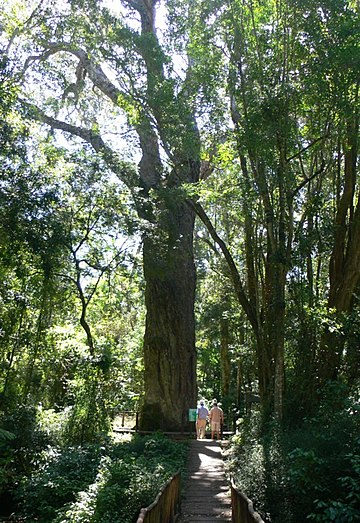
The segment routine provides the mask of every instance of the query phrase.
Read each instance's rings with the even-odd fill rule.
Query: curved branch
[[[28,57],[25,62],[22,75],[34,61],[43,61],[51,56],[60,52],[66,52],[76,57],[79,61],[82,67],[86,72],[94,85],[116,105],[118,105],[119,98],[122,94],[121,90],[116,87],[108,78],[100,66],[91,59],[86,51],[80,48],[73,47],[72,44],[51,42],[44,42],[44,50],[41,54]]]
[[[155,31],[155,25],[154,8],[156,4],[157,4],[159,0],[125,0],[125,3],[129,5],[133,9],[134,9],[140,14],[142,21],[142,26],[143,30],[148,30]]]
[[[37,121],[47,124],[53,129],[60,130],[69,134],[80,138],[93,147],[94,150],[101,155],[106,164],[114,173],[118,175],[122,182],[132,190],[136,184],[137,175],[133,166],[129,163],[123,161],[104,141],[99,133],[86,128],[76,126],[57,119],[47,115],[39,108],[24,101],[23,105],[30,109],[30,116]]]
[[[59,52],[67,52],[75,56],[79,61],[79,65],[86,73],[91,81],[93,86],[97,88],[117,106],[119,106],[119,102],[124,96],[123,92],[114,85],[108,78],[100,66],[90,59],[86,51],[66,43],[59,43],[49,42],[45,44],[47,49],[41,55],[29,57],[25,64],[24,70],[35,60],[41,61],[46,59],[50,56]],[[160,181],[161,165],[157,134],[153,128],[154,124],[158,126],[159,132],[161,135],[161,125],[153,121],[151,123],[149,118],[143,118],[143,122],[135,126],[137,132],[140,139],[140,143],[143,154],[142,160],[140,163],[140,175],[144,183],[145,187],[152,187],[157,185]],[[114,161],[114,154],[109,147],[105,145],[100,135],[92,131],[74,126],[60,121],[48,116],[39,109],[37,111],[41,120],[49,125],[54,129],[59,129],[69,133],[80,137],[92,145],[97,152],[101,151],[110,167],[113,169]],[[166,140],[162,139],[164,143],[166,149]],[[124,182],[129,186],[128,182]]]
[[[187,200],[187,202],[192,208],[203,223],[216,244],[220,247],[228,266],[230,272],[230,276],[233,283],[234,289],[239,302],[256,334],[258,332],[259,328],[257,317],[255,312],[245,293],[239,272],[235,264],[234,260],[225,243],[218,235],[210,219],[201,205],[201,204],[192,200]]]

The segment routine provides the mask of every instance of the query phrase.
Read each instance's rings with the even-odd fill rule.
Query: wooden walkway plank
[[[231,521],[231,501],[230,488],[226,480],[224,472],[224,468],[219,444],[215,441],[205,439],[191,441],[190,446],[187,468],[188,475],[184,487],[184,497],[181,504],[181,513],[179,523],[227,523]]]

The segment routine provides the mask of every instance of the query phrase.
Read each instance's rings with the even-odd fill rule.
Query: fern
[[[0,428],[0,444],[5,441],[10,441],[14,439],[16,437],[15,434],[4,429]]]

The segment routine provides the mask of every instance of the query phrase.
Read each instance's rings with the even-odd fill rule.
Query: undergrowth
[[[171,476],[184,467],[187,451],[187,445],[169,439],[159,433],[152,436],[143,437],[136,435],[131,439],[99,446],[94,444],[83,447],[49,447],[41,453],[37,468],[28,477],[24,477],[16,494],[19,502],[21,516],[30,522],[52,523],[133,523],[137,518],[140,508],[152,503],[161,487]]]
[[[237,485],[252,501],[265,520],[274,523],[303,523],[307,521],[316,522],[352,523],[360,520],[360,410],[358,398],[352,397],[343,397],[335,390],[331,390],[313,417],[304,419],[294,427],[282,426],[274,422],[268,424],[265,430],[260,421],[260,415],[256,412],[252,414],[251,418],[242,420],[239,431],[232,439],[232,443],[227,458],[227,469]]]

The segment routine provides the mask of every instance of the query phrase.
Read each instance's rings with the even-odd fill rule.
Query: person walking
[[[209,415],[209,412],[205,405],[203,400],[201,400],[200,403],[200,407],[198,407],[197,412],[197,419],[196,423],[197,429],[197,438],[200,439],[204,439],[205,437],[205,431],[207,419]]]
[[[221,424],[223,424],[224,420],[223,410],[218,406],[217,401],[215,398],[213,401],[213,405],[210,411],[209,416],[211,428],[211,437],[214,441],[214,436],[216,432],[217,438],[217,440],[220,440]]]

